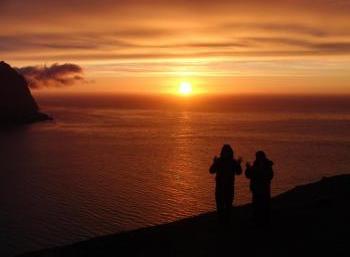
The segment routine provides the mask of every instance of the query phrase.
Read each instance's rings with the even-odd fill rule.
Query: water
[[[171,99],[151,97],[107,96],[40,96],[39,100],[43,109],[55,117],[55,122],[40,123],[22,128],[0,132],[1,171],[0,190],[0,256],[10,256],[32,250],[69,243],[97,236],[171,221],[205,212],[214,210],[214,179],[207,171],[214,155],[218,154],[222,143],[232,143],[237,155],[251,161],[256,150],[263,149],[275,163],[275,176],[272,189],[274,196],[299,184],[317,180],[323,177],[348,172],[350,165],[350,100],[345,97],[243,97],[215,99]],[[250,200],[247,181],[242,176],[237,179],[236,205],[246,203]]]

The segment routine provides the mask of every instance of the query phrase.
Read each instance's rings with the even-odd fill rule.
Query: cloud
[[[163,74],[178,74],[183,71],[195,72],[200,71],[204,74],[227,74],[245,69],[235,64],[237,60],[255,61],[252,69],[257,66],[267,74],[268,67],[272,74],[277,68],[264,61],[272,60],[289,74],[288,62],[280,66],[279,59],[298,60],[302,63],[314,68],[313,60],[323,61],[328,64],[330,60],[339,60],[338,70],[349,70],[350,54],[350,0],[264,0],[213,0],[196,1],[192,0],[87,0],[83,3],[79,0],[54,0],[50,1],[36,0],[0,0],[0,24],[9,24],[0,31],[0,56],[19,67],[32,63],[64,63],[68,60],[83,65],[91,76],[110,77]],[[31,87],[53,86],[62,86],[80,81],[82,72],[71,73],[56,80],[40,74],[46,74],[51,67],[25,67],[26,76],[31,82]],[[304,69],[297,69],[301,73],[309,73],[308,66],[304,65]],[[220,60],[232,64],[216,65]],[[189,66],[188,61],[202,64]],[[346,66],[340,60],[347,60]]]
[[[75,64],[65,63],[67,64],[61,64],[55,63],[50,66],[28,66],[15,69],[25,77],[28,82],[30,88],[35,89],[46,87],[56,87],[69,86],[74,84],[78,82],[83,82],[84,80],[83,73],[83,69],[79,66]]]
[[[235,30],[240,30],[259,31],[271,33],[276,32],[274,33],[290,34],[294,35],[295,34],[301,34],[313,36],[318,37],[324,37],[331,34],[340,34],[333,31],[329,31],[325,28],[323,28],[320,24],[311,26],[311,25],[297,23],[292,23],[284,21],[283,23],[262,22],[258,23],[252,22],[235,22],[233,23],[221,24],[213,29],[221,29],[228,30],[226,29]],[[348,30],[341,31],[348,35]]]

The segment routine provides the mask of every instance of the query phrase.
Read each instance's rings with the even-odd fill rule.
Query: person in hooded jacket
[[[274,174],[272,166],[273,166],[273,162],[267,158],[265,152],[259,150],[256,154],[256,159],[252,165],[249,163],[246,164],[246,169],[245,173],[246,177],[250,180],[250,189],[252,193],[252,197],[253,215],[254,220],[258,225],[262,225],[270,223],[270,210],[271,188],[271,181],[273,178]]]
[[[216,174],[216,180],[215,197],[217,209],[218,216],[220,221],[226,222],[226,223],[230,221],[231,214],[233,201],[234,197],[234,187],[235,175],[240,175],[242,172],[241,163],[241,159],[234,159],[234,154],[233,150],[231,146],[226,143],[222,148],[221,153],[219,158],[215,156],[212,164],[209,170],[211,174]]]

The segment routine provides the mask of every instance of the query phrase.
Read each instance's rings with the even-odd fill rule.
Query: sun
[[[192,87],[191,83],[187,82],[181,82],[179,86],[178,92],[180,93],[178,94],[185,95],[190,95],[192,92]]]

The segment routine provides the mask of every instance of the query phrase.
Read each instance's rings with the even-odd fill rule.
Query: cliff
[[[29,89],[28,84],[24,77],[20,74],[8,64],[2,61],[0,63],[0,125],[12,125],[30,123],[38,121],[42,121],[51,119],[49,116],[39,111],[39,108]]]

